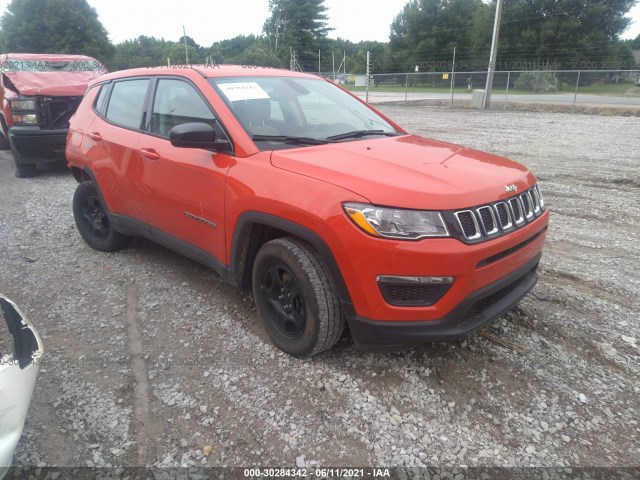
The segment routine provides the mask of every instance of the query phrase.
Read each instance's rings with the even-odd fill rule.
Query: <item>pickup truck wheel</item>
[[[37,168],[35,164],[31,164],[17,163],[15,164],[16,168],[15,176],[18,178],[25,178],[37,176],[38,174]]]
[[[287,353],[300,358],[310,357],[330,348],[338,341],[343,332],[345,323],[338,299],[333,290],[332,283],[324,266],[313,249],[308,244],[293,238],[280,238],[269,242],[262,246],[255,259],[252,278],[254,297],[257,308],[267,331],[276,346]]]
[[[16,150],[12,149],[12,156],[13,154],[16,170],[14,175],[18,178],[24,178],[33,177],[38,175],[37,167],[35,163],[22,163],[19,159],[19,155]]]
[[[94,184],[90,181],[84,181],[78,185],[73,198],[73,211],[75,222],[80,234],[87,244],[94,249],[101,251],[115,251],[124,248],[131,238],[116,231],[111,224],[105,210]]]

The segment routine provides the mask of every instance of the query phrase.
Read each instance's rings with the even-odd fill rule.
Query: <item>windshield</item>
[[[318,79],[279,77],[235,77],[210,79],[209,80],[258,147],[264,150],[360,139],[366,137],[391,136],[400,135],[388,122],[366,106],[331,83]]]
[[[22,71],[37,72],[84,71],[99,71],[104,70],[103,64],[94,59],[55,60],[7,59],[0,64],[0,70],[7,72],[18,72]]]

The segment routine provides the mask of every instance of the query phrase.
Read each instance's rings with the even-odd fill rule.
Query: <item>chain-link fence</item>
[[[515,103],[530,103],[576,105],[628,106],[640,109],[640,70],[621,70],[615,71],[584,70],[580,71],[495,71],[490,101],[492,108],[506,107]],[[481,106],[486,86],[487,72],[450,72],[379,74],[370,75],[368,86],[365,75],[342,75],[334,79],[365,98],[373,104],[388,101],[433,101],[440,104],[447,103],[458,106]]]

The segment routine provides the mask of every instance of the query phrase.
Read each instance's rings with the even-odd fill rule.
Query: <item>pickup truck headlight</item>
[[[22,100],[16,99],[18,100],[11,100],[10,105],[12,110],[38,110],[37,100]]]
[[[37,114],[32,113],[30,114],[12,114],[13,123],[16,125],[37,125],[38,121]]]
[[[399,209],[375,206],[370,204],[352,203],[347,203],[343,205],[345,211],[355,224],[364,231],[376,237],[415,240],[428,237],[449,237],[450,235],[440,212]]]

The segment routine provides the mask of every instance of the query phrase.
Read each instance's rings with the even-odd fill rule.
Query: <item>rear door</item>
[[[90,158],[92,170],[96,176],[109,210],[113,213],[121,214],[141,222],[147,222],[144,198],[148,193],[143,183],[144,163],[138,149],[143,121],[145,117],[146,103],[151,82],[149,78],[122,79],[103,86],[95,106],[98,114],[85,134],[85,141],[90,143],[83,148]]]

